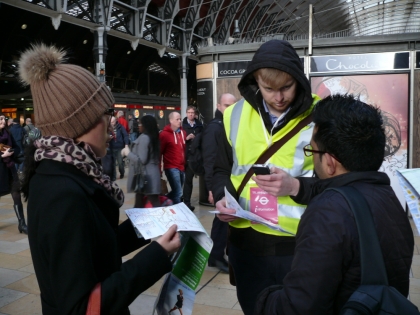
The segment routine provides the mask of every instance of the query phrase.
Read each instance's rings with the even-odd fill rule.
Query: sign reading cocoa
[[[224,62],[218,63],[218,77],[241,77],[246,70],[249,63],[249,61],[241,61],[237,62]]]

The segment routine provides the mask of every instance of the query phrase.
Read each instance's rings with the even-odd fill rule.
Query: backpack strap
[[[363,195],[356,189],[350,186],[345,186],[343,187],[325,189],[335,191],[341,194],[347,202],[353,212],[357,227],[359,236],[361,263],[361,285],[388,285],[388,280],[385,266],[378,238],[369,205]]]
[[[281,139],[275,142],[262,153],[259,157],[254,164],[263,164],[273,155],[286,143],[294,136],[304,127],[312,122],[312,113],[305,118],[301,121]],[[252,166],[246,174],[241,183],[237,191],[239,197],[245,186],[251,177],[254,173]]]

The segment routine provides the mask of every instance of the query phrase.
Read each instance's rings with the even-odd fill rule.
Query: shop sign
[[[238,77],[242,76],[245,72],[250,61],[241,61],[237,62],[224,62],[218,63],[218,77]]]
[[[204,123],[209,123],[210,121],[213,117],[213,82],[211,81],[198,81],[197,84],[197,102],[198,108],[201,114],[204,118]]]
[[[409,63],[409,52],[397,52],[399,53],[391,52],[387,53],[357,54],[349,55],[323,56],[317,56],[311,57],[311,73],[322,72],[349,72],[372,71],[403,70],[407,70],[410,68]]]

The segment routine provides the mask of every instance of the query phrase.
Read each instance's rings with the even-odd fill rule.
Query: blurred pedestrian
[[[111,117],[111,124],[114,136],[114,138],[110,141],[113,141],[112,148],[113,153],[114,157],[119,169],[120,179],[124,178],[125,170],[125,164],[121,155],[121,151],[124,147],[128,148],[129,142],[128,135],[126,131],[119,123],[115,117]]]
[[[121,151],[122,156],[127,156],[130,162],[127,184],[127,192],[133,192],[133,182],[134,174],[139,171],[139,167],[143,166],[144,171],[144,175],[147,181],[143,191],[136,193],[134,208],[143,208],[145,204],[143,201],[145,195],[154,208],[160,206],[159,195],[161,192],[161,185],[160,162],[159,164],[160,148],[159,133],[156,120],[153,116],[147,115],[141,118],[140,130],[141,134],[133,143],[132,151],[127,147]]]
[[[28,234],[28,230],[26,225],[20,191],[20,183],[17,171],[15,166],[14,155],[16,153],[20,150],[13,139],[11,134],[6,125],[7,125],[6,120],[4,115],[0,115],[0,146],[1,144],[0,153],[1,154],[0,161],[0,196],[11,194],[13,201],[14,210],[18,219],[18,229],[20,233]],[[5,144],[8,147],[4,147]]]

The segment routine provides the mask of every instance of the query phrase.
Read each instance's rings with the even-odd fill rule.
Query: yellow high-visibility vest
[[[225,131],[233,152],[233,163],[230,180],[237,191],[246,174],[261,154],[268,146],[266,138],[263,132],[267,133],[267,137],[270,138],[270,134],[262,124],[260,115],[249,103],[242,99],[226,109],[223,116]],[[286,143],[269,160],[267,164],[271,167],[275,166],[285,171],[294,177],[299,176],[311,177],[313,173],[313,158],[304,156],[303,147],[311,142],[314,123],[311,123],[300,131]],[[285,230],[295,234],[301,217],[306,207],[295,202],[288,196],[277,197],[278,224]],[[297,117],[291,120],[279,131],[272,136],[272,144],[282,138],[313,111],[313,106],[321,99],[316,95],[312,93],[313,101],[311,108]],[[248,220],[239,218],[229,224],[237,228],[246,228],[251,227],[257,231],[262,233],[281,236],[292,236],[289,234],[277,231],[260,224],[253,224]],[[244,210],[250,210],[250,187],[258,187],[251,178],[239,197],[239,203]]]

